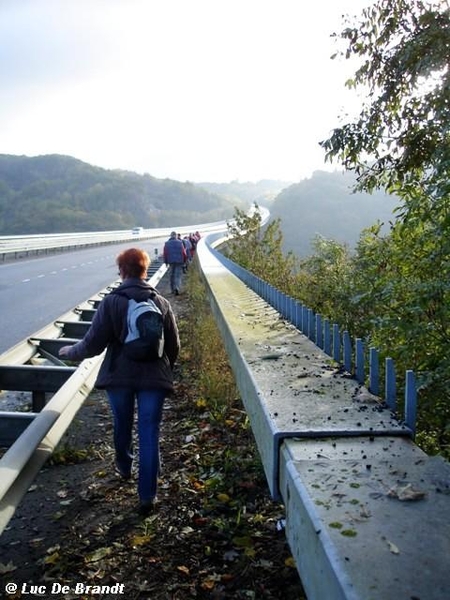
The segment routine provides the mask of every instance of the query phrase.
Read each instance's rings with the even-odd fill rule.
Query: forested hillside
[[[202,223],[231,218],[239,200],[235,199],[234,204],[227,199],[193,184],[166,179],[160,179],[127,171],[102,169],[68,156],[50,155],[33,157],[0,155],[0,235],[11,235],[60,232],[93,231],[125,229],[135,226],[154,227]]]
[[[282,190],[290,186],[294,182],[288,182],[276,180],[261,180],[255,183],[253,182],[247,182],[233,181],[226,183],[203,182],[197,184],[211,192],[227,198],[229,201],[239,203],[245,202],[250,203],[256,202],[261,206],[270,207],[275,199]]]
[[[281,218],[280,226],[283,234],[283,251],[291,251],[298,256],[304,256],[312,252],[311,241],[318,234],[326,238],[349,244],[351,248],[356,244],[363,229],[379,221],[387,224],[394,219],[393,210],[397,204],[394,198],[378,191],[371,194],[359,192],[352,194],[351,187],[355,182],[355,176],[351,173],[316,171],[310,179],[306,179],[283,190],[277,197],[271,207],[272,220]]]

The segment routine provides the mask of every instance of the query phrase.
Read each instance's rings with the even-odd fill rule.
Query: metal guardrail
[[[133,234],[131,230],[103,232],[52,234],[40,235],[14,236],[0,236],[0,255],[3,261],[9,258],[16,258],[34,254],[47,253],[58,250],[70,249],[82,247],[118,243],[122,241],[136,241],[158,237],[165,235],[166,229],[156,229],[154,230],[145,230],[138,235]]]
[[[0,460],[0,534],[9,522],[22,498],[44,463],[49,458],[93,387],[104,354],[82,361],[78,367],[68,367],[57,358],[59,347],[82,338],[92,319],[98,304],[119,282],[115,282],[66,314],[0,356],[0,389],[30,391],[32,396],[32,412],[6,411],[0,413],[0,442],[7,450]],[[149,271],[149,281],[155,288],[168,268],[158,260],[152,262]]]
[[[37,235],[9,236],[0,236],[0,256],[4,262],[8,256],[16,258],[33,254],[45,253],[57,250],[70,249],[81,247],[116,243],[129,241],[138,242],[143,240],[168,236],[173,228],[163,227],[159,228],[142,229],[138,234],[129,229],[123,230],[98,232],[64,233]],[[181,226],[175,229],[183,235],[198,230],[210,232],[217,231],[223,231],[226,226],[223,221],[197,225]],[[264,214],[268,213],[266,208]]]

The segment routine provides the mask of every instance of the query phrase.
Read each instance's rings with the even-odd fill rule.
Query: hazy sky
[[[339,114],[357,104],[355,93],[344,90],[344,81],[355,71],[349,64],[329,59],[336,48],[330,34],[342,30],[342,14],[359,14],[372,0],[0,0],[0,154],[34,155],[55,153],[70,155],[100,167],[125,169],[183,181],[255,181],[265,178],[297,181],[324,167],[324,153],[317,143],[339,124]]]

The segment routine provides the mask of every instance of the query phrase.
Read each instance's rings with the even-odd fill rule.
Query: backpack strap
[[[149,287],[148,292],[149,290],[149,295],[144,300],[152,300],[161,311],[164,319],[163,305],[159,300],[160,295],[158,293],[153,287]],[[126,292],[130,289],[137,289],[142,290],[142,288],[138,286],[130,286],[122,290],[118,289],[112,291],[111,293],[126,298],[127,300],[134,299],[133,296]]]
[[[127,290],[136,289],[142,290],[144,289],[138,286],[130,286],[123,289],[117,288],[110,293],[125,297],[128,299],[135,299],[132,294],[126,293],[129,291]],[[149,290],[150,294],[147,299],[153,299],[158,296],[158,295],[157,291],[153,288],[152,287],[148,287],[148,292]]]

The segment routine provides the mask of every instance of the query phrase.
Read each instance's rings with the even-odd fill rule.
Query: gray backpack
[[[163,317],[161,311],[151,298],[145,301],[137,302],[133,299],[128,299],[127,322],[127,334],[124,341],[123,350],[127,357],[137,361],[151,361],[159,359],[163,356],[164,346],[164,328]]]

